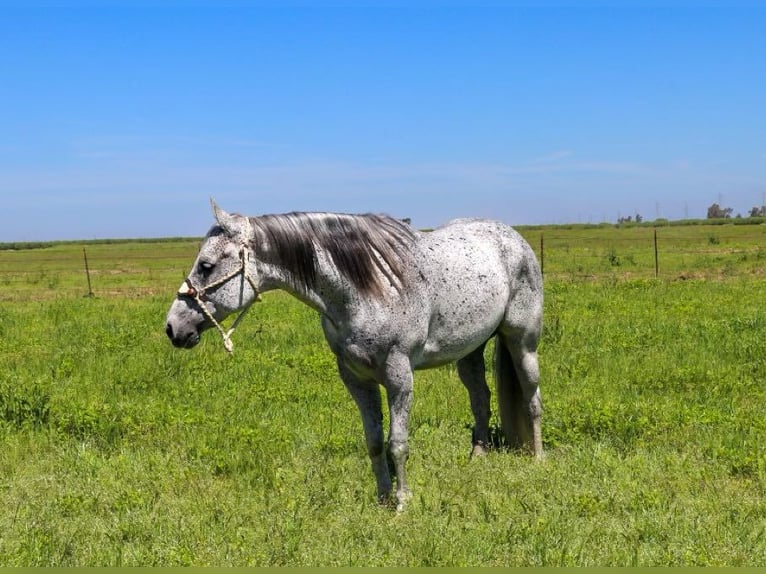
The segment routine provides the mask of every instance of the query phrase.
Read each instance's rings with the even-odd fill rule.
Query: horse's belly
[[[437,314],[432,322],[427,338],[420,351],[412,356],[412,364],[414,369],[422,369],[435,367],[461,359],[472,352],[494,335],[502,318],[502,309],[498,309],[493,312],[488,311],[478,316],[467,314],[448,318]]]

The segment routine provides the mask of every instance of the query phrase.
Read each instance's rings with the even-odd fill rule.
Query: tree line
[[[718,203],[714,203],[707,208],[707,219],[725,219],[732,218],[734,209],[730,207],[723,208]],[[635,216],[631,215],[627,216],[620,216],[618,219],[618,224],[631,223],[641,223],[644,219],[640,214],[636,213]],[[754,206],[750,209],[748,216],[753,218],[760,217],[766,217],[766,205]],[[738,213],[735,218],[743,218],[742,214]]]
[[[713,203],[707,210],[707,219],[724,219],[731,218],[734,210],[730,207],[723,208],[717,203]],[[753,206],[750,211],[748,217],[766,217],[766,205],[760,206]],[[741,219],[742,215],[738,213],[736,217]]]

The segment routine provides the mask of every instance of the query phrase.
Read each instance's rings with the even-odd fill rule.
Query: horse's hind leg
[[[470,403],[475,422],[473,430],[471,455],[476,456],[484,454],[489,444],[490,392],[486,382],[484,354],[486,342],[465,357],[457,361],[457,368],[460,379],[469,393]]]
[[[495,368],[497,383],[497,391],[502,425],[506,438],[511,445],[526,449],[539,458],[543,456],[541,427],[542,403],[539,387],[539,369],[537,355],[537,336],[533,334],[506,333],[499,335],[496,341]]]

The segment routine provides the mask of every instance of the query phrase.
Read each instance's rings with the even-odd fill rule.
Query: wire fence
[[[766,270],[766,225],[751,226],[715,226],[617,229],[613,228],[601,229],[533,231],[523,233],[535,250],[546,278],[550,280],[586,280],[606,277],[629,278],[658,278],[671,279],[716,278],[737,275],[763,275]]]
[[[199,239],[183,239],[175,241],[156,241],[95,243],[57,243],[29,249],[12,249],[0,250],[0,301],[27,300],[38,300],[62,297],[87,296],[110,297],[139,297],[174,293],[173,285],[178,286],[191,266],[200,244]]]
[[[695,227],[629,228],[523,229],[519,230],[535,251],[546,281],[583,281],[605,279],[718,279],[733,276],[753,275],[766,277],[766,225],[747,226],[699,226]],[[199,247],[199,239],[181,239],[172,241],[53,244],[33,249],[0,249],[0,301],[31,300],[77,296],[128,297],[163,295],[170,297],[189,271]]]

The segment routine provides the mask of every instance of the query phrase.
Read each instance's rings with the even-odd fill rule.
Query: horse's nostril
[[[173,329],[171,324],[169,322],[166,326],[165,332],[170,339],[173,339]]]

